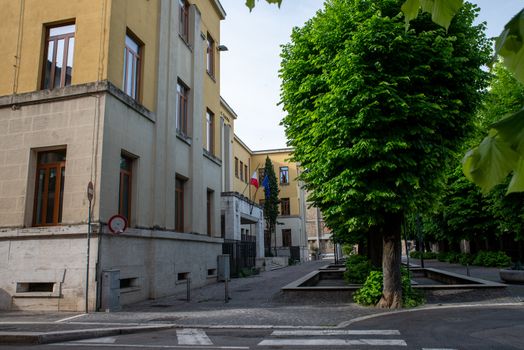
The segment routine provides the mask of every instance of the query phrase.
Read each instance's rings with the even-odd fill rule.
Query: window
[[[189,41],[189,3],[185,0],[179,0],[179,13],[180,19],[179,24],[180,22],[179,32],[180,36],[187,42]]]
[[[263,180],[265,176],[265,168],[259,168],[258,171],[259,181],[259,185],[262,185]]]
[[[73,57],[75,41],[74,35],[75,31],[75,24],[71,24],[55,27],[51,27],[47,29],[47,39],[46,41],[44,71],[42,85],[42,89],[48,89],[59,88],[71,85],[72,77]]]
[[[212,213],[213,195],[213,191],[208,189],[207,194],[207,216],[206,214],[207,220],[207,232],[208,236],[212,236]]]
[[[188,136],[188,102],[189,90],[186,85],[179,81],[177,84],[177,93],[176,120],[176,128],[178,132],[185,136]]]
[[[127,220],[129,226],[131,217],[131,191],[132,171],[132,167],[133,159],[125,155],[121,155],[120,162],[120,173],[119,196],[119,215],[124,216]]]
[[[207,132],[206,139],[206,149],[210,154],[214,154],[214,114],[208,109],[206,112],[206,134]]]
[[[141,68],[141,53],[142,49],[140,45],[137,40],[131,37],[130,34],[126,34],[125,40],[124,59],[123,89],[125,93],[133,98],[138,101],[139,97],[140,76]]]
[[[178,177],[176,178],[175,189],[175,231],[184,232],[184,194],[185,180]]]
[[[243,170],[244,166],[242,161],[240,161],[240,166],[239,170],[240,178],[241,181],[244,181],[244,175]]]
[[[287,166],[283,166],[285,167],[280,167],[280,184],[289,184],[289,170]]]
[[[289,198],[282,198],[280,202],[281,202],[281,215],[284,216],[289,216],[290,214],[290,202]]]
[[[249,181],[248,170],[248,165],[245,165],[244,168],[244,178],[246,183],[250,182]]]
[[[237,157],[235,157],[235,177],[237,177],[238,179],[239,175],[239,161]]]
[[[35,196],[33,225],[40,226],[56,225],[62,222],[63,192],[64,192],[65,172],[66,150],[54,150],[56,151],[40,152],[37,157]]]
[[[283,229],[282,232],[282,245],[285,247],[289,247],[292,245],[291,234],[291,229]]]
[[[206,55],[207,65],[207,71],[210,76],[214,77],[215,73],[214,66],[215,65],[214,60],[215,54],[214,56],[215,47],[215,43],[209,33],[207,35],[207,51]]]

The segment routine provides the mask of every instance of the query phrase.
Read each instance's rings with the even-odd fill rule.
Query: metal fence
[[[236,241],[228,241],[223,243],[222,250],[222,254],[229,254],[230,258],[230,269],[232,277],[238,277],[241,270],[247,268],[249,269],[255,267],[256,257],[256,242]]]

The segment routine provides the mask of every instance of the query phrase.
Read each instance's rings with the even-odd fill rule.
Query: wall
[[[107,44],[105,34],[109,29],[109,22],[110,0],[80,0],[76,1],[60,0],[0,0],[0,19],[3,29],[0,35],[0,72],[0,96],[34,91],[40,88],[46,30],[45,25],[73,19],[76,25],[74,59],[72,75],[72,84],[79,84],[107,79]],[[20,57],[17,62],[16,56]]]

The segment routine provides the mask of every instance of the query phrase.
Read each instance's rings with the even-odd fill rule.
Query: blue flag
[[[269,178],[267,174],[266,174],[262,182],[262,186],[264,187],[265,191],[265,197],[266,199],[270,197],[270,191]]]

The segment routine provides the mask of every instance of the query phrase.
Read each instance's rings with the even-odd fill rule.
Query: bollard
[[[470,273],[469,264],[466,264],[466,270],[467,276],[470,276]]]
[[[186,284],[187,290],[186,289],[187,298],[187,302],[190,302],[190,294],[191,278],[189,277],[188,276]]]
[[[227,279],[224,281],[225,285],[225,303],[228,303],[229,299],[229,294],[228,283],[228,279]]]

